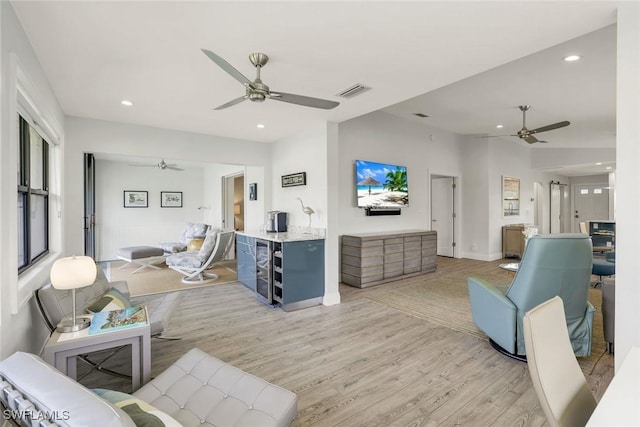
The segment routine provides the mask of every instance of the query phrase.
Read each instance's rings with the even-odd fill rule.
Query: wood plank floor
[[[242,284],[228,284],[183,292],[181,306],[173,317],[167,334],[181,336],[181,341],[152,340],[152,375],[157,375],[192,347],[197,347],[237,367],[295,392],[298,396],[298,415],[294,421],[294,426],[541,426],[547,424],[532,386],[526,365],[496,353],[485,340],[441,326],[367,299],[366,295],[377,288],[359,289],[341,285],[342,303],[331,307],[319,306],[288,313],[262,305]],[[613,357],[605,353],[587,379],[598,400],[613,377]],[[439,258],[437,274],[445,274],[452,269],[496,269],[497,263]],[[92,373],[80,382],[88,386],[112,388],[129,391],[130,386],[118,379],[98,373]],[[411,283],[411,279],[379,286],[401,286]],[[126,363],[126,354],[114,362],[116,367]]]

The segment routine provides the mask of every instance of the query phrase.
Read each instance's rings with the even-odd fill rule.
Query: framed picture
[[[254,201],[257,200],[257,183],[250,183],[249,186],[249,199]]]
[[[282,187],[290,187],[295,186],[306,185],[306,172],[301,172],[282,176],[281,181]]]
[[[123,195],[124,199],[124,208],[148,208],[148,191],[131,191],[125,190]]]
[[[161,191],[161,207],[166,208],[179,208],[183,207],[182,200],[182,192],[175,192]]]
[[[502,187],[502,206],[503,216],[507,217],[510,216],[518,216],[520,213],[520,179],[518,178],[503,176]]]

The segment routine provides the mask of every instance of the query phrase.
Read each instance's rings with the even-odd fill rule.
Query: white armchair
[[[200,251],[188,251],[176,253],[167,257],[166,262],[168,267],[184,275],[182,282],[187,284],[192,283],[204,283],[216,280],[219,276],[205,271],[224,259],[229,251],[234,234],[234,230],[226,231],[214,232],[207,234]]]
[[[172,242],[162,243],[159,245],[163,250],[167,254],[182,252],[187,250],[187,246],[190,240],[194,238],[200,238],[204,237],[212,231],[212,226],[202,223],[193,223],[189,222],[183,231],[178,242]]]

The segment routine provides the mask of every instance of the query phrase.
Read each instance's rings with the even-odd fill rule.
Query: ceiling
[[[65,114],[264,142],[276,141],[324,120],[340,122],[380,109],[390,113],[461,134],[496,134],[496,124],[503,124],[507,134],[522,128],[521,114],[516,105],[531,104],[527,122],[529,129],[562,120],[572,121],[571,126],[544,134],[551,147],[615,147],[615,27],[603,28],[615,22],[615,1],[519,2],[458,1],[368,2],[290,2],[146,1],[142,2],[50,1],[12,1],[12,5],[34,49]],[[256,73],[247,56],[254,51],[267,53],[271,60],[262,70],[262,80],[274,90],[338,101],[341,105],[330,111],[267,100],[263,103],[244,102],[219,112],[212,109],[244,94],[244,88],[202,53],[202,47],[217,53],[252,81]],[[358,82],[372,89],[346,100],[335,95]],[[573,64],[560,60],[568,53],[579,53],[584,59]],[[123,98],[135,102],[131,108],[120,105]],[[426,113],[430,118],[418,119],[414,112]]]

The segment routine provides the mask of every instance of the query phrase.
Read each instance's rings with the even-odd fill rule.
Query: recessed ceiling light
[[[609,166],[609,167],[604,168],[607,170],[611,170],[613,168]]]
[[[596,164],[597,166],[602,165],[602,162],[597,162]]]
[[[122,100],[121,103],[122,105],[127,106],[132,106],[134,105],[132,101],[126,100]]]
[[[503,125],[499,124],[495,126],[497,127],[496,128],[500,129],[504,127]]]
[[[571,55],[564,57],[564,61],[569,62],[571,62],[579,60],[581,57],[577,55]]]
[[[265,128],[265,125],[263,124],[257,124],[257,128],[261,129]]]

